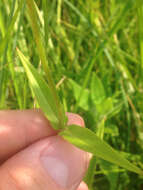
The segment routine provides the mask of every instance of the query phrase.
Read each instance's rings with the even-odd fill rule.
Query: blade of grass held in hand
[[[58,111],[58,116],[60,128],[62,128],[64,125],[66,121],[65,113],[59,99],[55,86],[50,70],[50,69],[48,65],[48,61],[46,55],[46,48],[44,48],[44,44],[42,38],[39,26],[39,19],[35,2],[34,0],[26,0],[27,8],[31,26],[34,38],[36,44],[37,52],[41,61],[41,63],[43,66],[46,76],[48,80],[49,88],[50,86],[50,91],[54,99],[54,100],[56,107],[57,113]]]
[[[20,50],[17,49],[18,54],[25,69],[27,76],[29,80],[31,89],[33,92],[40,107],[42,109],[45,114],[45,115],[51,123],[55,130],[56,129],[60,129],[65,126],[60,126],[59,123],[61,122],[59,122],[57,110],[54,99],[51,93],[50,89],[47,84],[36,70],[29,62],[27,58],[22,54]]]
[[[115,164],[128,170],[134,172],[138,174],[143,175],[143,171],[142,171],[137,167],[133,164],[131,163],[122,156],[120,154],[104,141],[97,137],[95,133],[94,133],[90,130],[86,128],[82,128],[78,126],[73,125],[66,127],[66,130],[62,131],[60,134],[62,137],[79,148],[83,149],[83,150],[91,153],[98,157]]]

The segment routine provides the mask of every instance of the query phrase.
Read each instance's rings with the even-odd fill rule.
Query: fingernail
[[[40,157],[43,168],[54,182],[61,187],[70,190],[74,190],[77,188],[81,181],[87,168],[87,154],[83,151],[77,148],[65,141],[60,137],[51,137],[51,143],[49,147],[45,148],[42,152],[41,157]]]
[[[84,125],[84,121],[80,115],[72,113],[67,112],[66,114],[68,117],[68,125],[70,125],[75,124],[83,127]]]

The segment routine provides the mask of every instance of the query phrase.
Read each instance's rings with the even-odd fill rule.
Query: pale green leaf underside
[[[61,136],[63,136],[63,138],[69,141],[69,142],[82,149],[93,154],[98,157],[115,164],[128,170],[139,174],[143,176],[143,172],[137,167],[133,164],[131,163],[122,156],[120,154],[104,141],[97,137],[95,133],[94,133],[90,130],[86,128],[82,128],[78,126],[72,125],[73,126],[68,126],[66,130],[60,133]]]
[[[51,94],[50,90],[47,84],[40,75],[37,71],[30,63],[26,57],[19,51],[21,50],[17,50],[18,54],[25,69],[28,79],[30,83],[31,90],[32,90],[41,109],[42,109],[45,114],[45,115],[51,123],[54,128],[57,129],[58,129],[58,123],[59,123],[57,115],[57,111],[55,103],[52,95]]]

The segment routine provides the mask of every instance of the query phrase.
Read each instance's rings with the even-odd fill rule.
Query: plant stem
[[[26,0],[28,8],[28,12],[30,17],[32,28],[33,33],[36,43],[39,56],[48,80],[49,86],[51,90],[51,92],[55,100],[56,105],[57,109],[59,122],[60,128],[63,128],[64,126],[64,121],[65,121],[63,112],[62,111],[59,98],[57,94],[54,82],[49,68],[48,63],[46,56],[46,54],[42,41],[41,37],[40,32],[39,26],[37,20],[37,16],[35,8],[34,0]]]
[[[137,0],[137,6],[138,18],[139,32],[139,38],[140,52],[140,68],[142,68],[143,70],[143,28],[142,24],[143,20],[143,3],[139,0]]]
[[[62,0],[58,0],[57,13],[57,23],[59,27],[61,23],[61,12],[62,4]]]

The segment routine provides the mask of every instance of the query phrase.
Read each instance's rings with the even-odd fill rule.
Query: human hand
[[[49,123],[40,110],[26,110],[24,111],[0,111],[0,177],[0,189],[3,190],[88,190],[87,186],[83,183],[80,183],[83,177],[88,166],[89,158],[89,154],[75,147],[55,134],[58,133],[52,129]],[[82,126],[85,124],[79,115],[73,114],[68,113],[68,124],[74,124]]]

